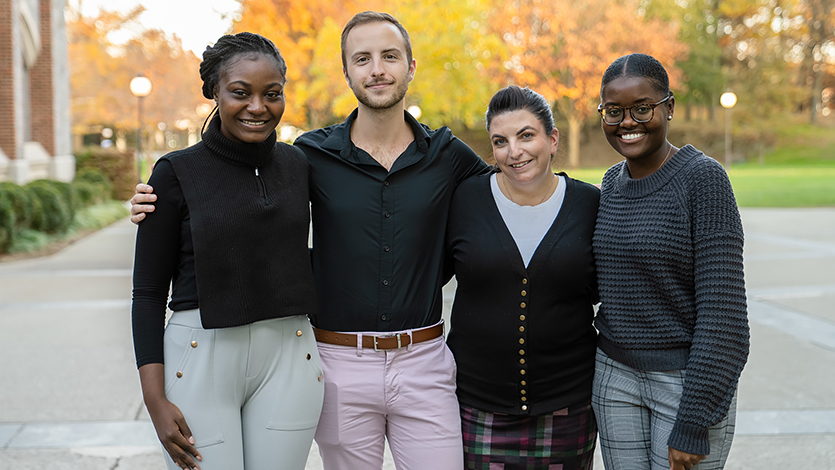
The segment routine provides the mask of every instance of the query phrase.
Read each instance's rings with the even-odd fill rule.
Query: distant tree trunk
[[[569,166],[571,169],[575,169],[579,168],[580,159],[579,155],[580,151],[580,134],[582,121],[573,115],[568,115],[568,121],[569,133],[568,137],[569,157]]]
[[[710,122],[715,122],[716,118],[715,114],[715,110],[718,103],[718,98],[712,93],[706,93],[705,99],[707,114],[707,120]]]
[[[812,68],[813,80],[811,95],[810,124],[815,125],[817,122],[817,117],[818,109],[821,97],[823,80],[823,69],[822,64],[816,60]]]

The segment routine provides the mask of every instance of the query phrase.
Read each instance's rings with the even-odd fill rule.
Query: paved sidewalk
[[[58,469],[63,470],[163,470],[161,451],[141,401],[130,336],[130,308],[131,270],[135,229],[126,219],[80,241],[51,257],[0,264],[0,470]],[[737,435],[727,468],[735,470],[835,469],[835,325],[835,209],[746,209],[742,211],[746,235],[746,269],[752,337],[751,356],[740,383]],[[321,469],[321,463],[313,448],[307,469]],[[454,286],[447,286],[444,293],[448,311]],[[388,459],[385,470],[395,468]]]

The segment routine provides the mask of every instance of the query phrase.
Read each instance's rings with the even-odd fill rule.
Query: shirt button
[[[390,246],[385,246],[384,249],[385,252],[390,252]]]
[[[528,401],[527,400],[527,398],[525,397],[521,397],[521,401],[524,402]]]
[[[522,284],[527,284],[528,282],[529,281],[525,278],[522,279]]]
[[[521,349],[520,348],[519,353],[520,355],[524,355],[525,354],[525,350]]]
[[[521,302],[520,305],[521,308],[526,308],[526,304],[525,302]]]
[[[391,215],[390,212],[389,213],[388,211],[384,213],[384,215],[386,218],[390,218]]]
[[[521,369],[520,372],[521,375],[525,375],[526,374],[526,370],[525,369]]]
[[[520,332],[524,332],[525,330],[524,326],[520,326],[519,329]]]
[[[389,186],[390,184],[390,182],[388,181],[384,181],[384,186]]]
[[[519,361],[520,364],[525,364],[526,362],[524,358],[520,358]]]
[[[526,381],[524,380],[522,380],[521,383],[522,386],[526,386]]]
[[[521,406],[522,411],[526,411],[527,409],[527,405],[522,405],[522,408]]]
[[[198,345],[197,341],[192,341],[191,343],[191,347],[194,348],[196,348]]]
[[[296,335],[296,336],[301,337],[303,334],[304,333],[300,330],[297,330]]]
[[[520,391],[521,396],[522,395],[526,395],[526,389],[525,391],[524,389]]]
[[[524,315],[520,315],[520,321],[524,321],[526,320],[526,316]]]
[[[178,371],[176,374],[176,375],[178,378],[182,378],[183,376],[183,375],[182,371]]]
[[[389,281],[386,279],[385,278],[382,282],[382,283],[384,286],[388,286],[389,285]]]
[[[523,297],[527,295],[527,292],[524,290],[521,291],[521,296],[523,296]]]
[[[523,344],[525,343],[525,339],[524,338],[520,338],[519,340],[519,344]]]
[[[386,320],[388,319],[387,315],[383,314],[382,316],[381,314],[381,318],[382,320]]]

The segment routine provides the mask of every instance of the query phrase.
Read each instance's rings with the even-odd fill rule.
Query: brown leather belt
[[[397,349],[433,339],[443,335],[444,329],[443,322],[434,326],[411,331],[411,333],[399,333],[376,335],[362,335],[362,347],[376,350],[390,350]],[[357,335],[352,333],[339,333],[321,329],[313,328],[316,340],[323,343],[353,347],[357,347]]]

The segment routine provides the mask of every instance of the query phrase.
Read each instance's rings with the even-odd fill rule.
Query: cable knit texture
[[[704,455],[709,454],[708,428],[722,419],[727,413],[749,351],[749,332],[743,270],[743,233],[741,221],[729,179],[720,164],[688,144],[680,150],[659,170],[642,179],[631,179],[625,160],[610,168],[604,177],[593,244],[602,303],[594,323],[600,333],[599,347],[612,358],[635,369],[653,371],[683,369],[686,376],[676,421],[667,445],[685,452]]]
[[[308,247],[309,214],[308,193],[308,163],[301,151],[289,145],[276,142],[275,131],[265,142],[250,144],[233,142],[220,133],[220,120],[217,116],[211,123],[201,144],[165,156],[172,164],[183,191],[191,218],[191,232],[194,244],[196,277],[203,327],[210,328],[238,326],[269,318],[315,313],[315,299]]]

